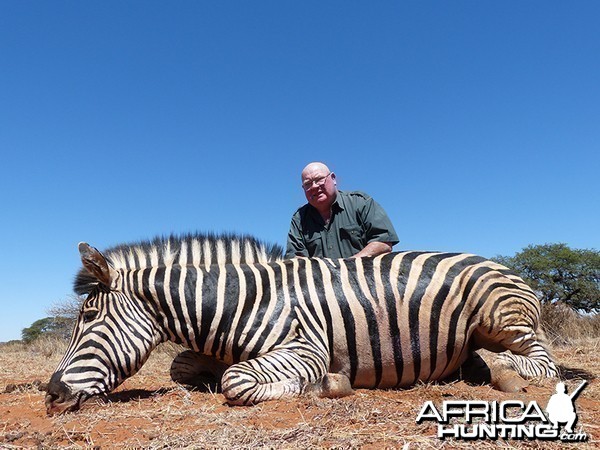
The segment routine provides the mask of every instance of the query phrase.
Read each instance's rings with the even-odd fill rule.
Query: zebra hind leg
[[[191,386],[200,390],[208,390],[214,392],[219,392],[221,388],[220,384],[222,376],[229,366],[212,357],[200,354],[190,350],[186,350],[175,357],[171,365],[170,372],[171,379],[175,382],[186,385]]]
[[[444,381],[456,381],[461,380],[471,385],[487,385],[491,384],[497,389],[508,392],[516,392],[522,390],[528,385],[527,381],[522,378],[511,368],[503,362],[499,361],[498,354],[484,349],[480,349],[472,352],[458,370],[445,379]]]
[[[474,365],[463,365],[462,370],[469,375],[465,377],[465,380],[476,384],[490,383],[495,389],[505,392],[519,392],[524,391],[529,384],[514,368],[503,359],[503,355],[508,355],[511,353],[494,353],[484,349],[480,349],[475,354],[477,358],[473,358],[477,361]],[[474,380],[470,378],[474,376]]]
[[[498,354],[492,361],[488,362],[491,372],[491,382],[493,386],[502,391],[509,392],[517,392],[523,390],[529,384],[524,380],[547,377],[558,377],[559,372],[546,346],[544,336],[541,330],[534,332],[530,329],[525,329],[521,327],[505,327],[497,336],[502,338],[497,342],[502,348],[511,351]],[[480,353],[485,358],[485,353]]]

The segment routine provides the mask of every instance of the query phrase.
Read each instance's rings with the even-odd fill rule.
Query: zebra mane
[[[131,270],[180,264],[191,264],[209,268],[212,264],[245,263],[272,261],[282,259],[283,248],[276,244],[267,244],[250,235],[229,233],[216,234],[212,233],[188,233],[179,235],[161,236],[148,240],[116,245],[107,249],[102,252],[109,263],[116,269]],[[98,284],[98,280],[84,268],[81,268],[75,277],[74,290],[78,295],[88,294],[94,286]]]

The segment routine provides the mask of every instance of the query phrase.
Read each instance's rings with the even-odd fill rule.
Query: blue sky
[[[600,248],[600,176],[600,3],[593,1],[475,1],[433,2],[278,1],[78,2],[0,1],[0,188],[2,219],[0,223],[0,341],[19,338],[21,329],[46,316],[47,308],[71,295],[71,283],[80,263],[76,244],[83,240],[98,248],[173,232],[237,230],[283,246],[292,212],[305,201],[298,177],[306,162],[324,160],[337,175],[341,189],[366,191],[385,207],[402,241],[395,249],[466,251],[488,256],[511,255],[530,244],[562,242],[576,248]]]

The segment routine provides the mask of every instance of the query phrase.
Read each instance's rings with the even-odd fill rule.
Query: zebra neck
[[[220,266],[212,266],[209,271],[202,267],[173,265],[146,270],[144,297],[154,306],[157,321],[164,330],[165,339],[188,347],[197,352],[213,356],[224,353],[221,346],[224,333],[230,326],[239,303],[246,300],[246,292],[241,291],[236,269],[232,265]]]

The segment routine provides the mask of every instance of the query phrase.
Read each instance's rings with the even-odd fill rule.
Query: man
[[[390,252],[398,241],[398,237],[390,220],[382,207],[369,196],[361,192],[346,192],[337,190],[336,175],[323,163],[315,162],[306,165],[301,174],[302,184],[308,203],[297,210],[292,218],[287,243],[286,258],[297,256],[340,258],[374,256]]]

